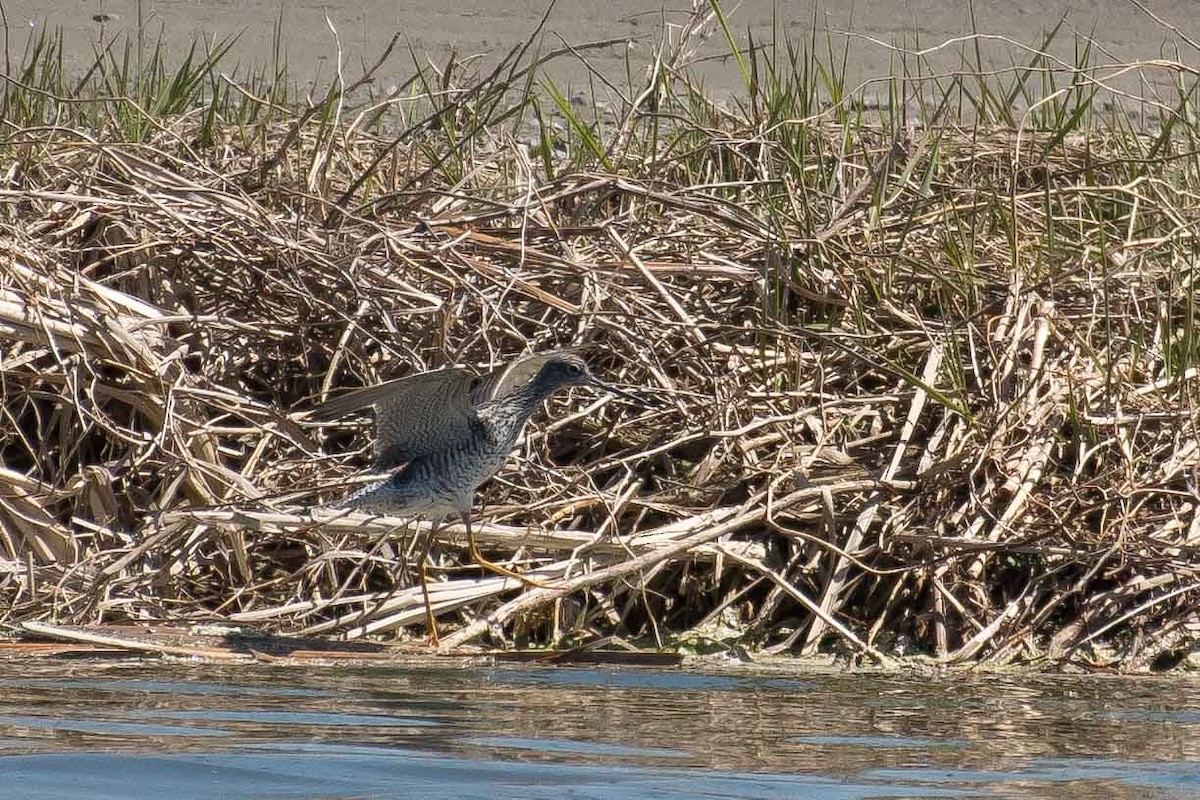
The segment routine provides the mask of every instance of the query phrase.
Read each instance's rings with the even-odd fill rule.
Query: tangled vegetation
[[[816,42],[738,46],[715,5],[675,32],[624,88],[596,78],[591,107],[574,103],[550,78],[556,58],[586,58],[587,48],[544,53],[536,36],[483,74],[454,63],[424,68],[386,95],[371,78],[393,49],[361,75],[340,75],[320,98],[294,99],[282,71],[232,77],[221,70],[222,49],[170,66],[164,54],[103,53],[83,80],[65,75],[57,42],[37,39],[3,86],[0,138],[0,582],[4,620],[80,624],[163,619],[229,622],[312,636],[423,635],[426,602],[414,575],[430,525],[331,509],[369,461],[370,421],[316,422],[305,411],[332,391],[455,363],[483,369],[524,352],[586,344],[598,373],[655,399],[646,410],[584,393],[556,398],[482,497],[478,534],[489,555],[537,577],[538,587],[479,572],[466,557],[461,525],[442,526],[429,553],[429,598],[449,649],[484,635],[505,644],[808,652],[835,647],[876,658],[920,654],[949,662],[1170,666],[1189,653],[1200,622],[1196,277],[1200,187],[1193,66],[1165,61],[1137,65],[1061,64],[1039,49],[1011,69],[932,74],[910,53],[890,79],[849,87]],[[706,95],[692,73],[696,43],[705,28],[725,33],[745,91],[724,102]],[[1132,98],[1105,82],[1140,69],[1177,95]]]

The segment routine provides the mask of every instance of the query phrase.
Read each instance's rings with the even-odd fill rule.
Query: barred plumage
[[[469,519],[476,489],[502,467],[528,420],[544,400],[560,389],[576,385],[592,385],[640,404],[639,399],[597,380],[576,352],[562,350],[525,357],[478,378],[459,367],[423,373],[344,393],[314,409],[315,414],[329,419],[365,407],[375,408],[377,435],[375,469],[396,469],[389,478],[364,488],[337,504],[343,507],[436,520],[457,512],[467,529],[471,556],[481,566],[511,577],[520,577],[482,557],[476,547]]]

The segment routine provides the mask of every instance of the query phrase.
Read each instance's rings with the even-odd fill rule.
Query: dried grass
[[[748,106],[734,112],[680,93],[694,116],[675,117],[668,133],[642,95],[603,126],[603,163],[570,131],[566,157],[517,145],[479,105],[503,96],[523,54],[513,54],[510,70],[471,82],[447,69],[429,115],[397,139],[328,104],[294,116],[275,109],[246,126],[198,112],[159,116],[137,142],[115,120],[89,128],[8,123],[0,195],[0,585],[6,621],[221,620],[313,635],[363,636],[421,626],[425,607],[413,575],[427,525],[327,511],[366,460],[368,426],[317,426],[304,411],[329,390],[458,362],[483,367],[526,351],[587,342],[600,372],[659,399],[650,411],[584,395],[556,399],[482,497],[480,544],[554,587],[532,590],[464,563],[461,529],[441,527],[432,550],[430,599],[454,646],[486,633],[502,641],[554,646],[599,640],[684,649],[751,647],[812,650],[834,641],[875,658],[921,651],[948,662],[1065,659],[1132,666],[1178,649],[1196,629],[1197,471],[1195,229],[1200,170],[1185,136],[1137,134],[1116,123],[1036,131],[997,125],[890,126],[847,114],[848,103],[797,117]],[[682,42],[647,88],[688,87]]]

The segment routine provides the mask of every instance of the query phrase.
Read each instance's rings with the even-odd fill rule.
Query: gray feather
[[[379,470],[390,469],[412,460],[440,452],[454,451],[466,447],[478,433],[476,429],[479,424],[477,410],[481,405],[506,396],[533,379],[547,361],[571,350],[557,350],[522,357],[477,378],[465,369],[456,367],[415,374],[343,393],[314,407],[312,413],[320,419],[334,419],[369,407],[375,410],[377,439],[374,467]]]

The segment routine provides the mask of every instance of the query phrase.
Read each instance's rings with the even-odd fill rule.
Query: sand
[[[8,64],[18,65],[31,30],[45,26],[62,30],[69,66],[78,72],[90,58],[95,47],[141,25],[151,42],[161,34],[172,54],[184,53],[195,35],[211,41],[237,36],[233,57],[243,66],[272,63],[275,23],[282,20],[281,50],[293,76],[302,83],[327,78],[337,70],[339,40],[344,73],[349,80],[361,74],[361,63],[375,59],[395,32],[401,32],[404,51],[396,54],[378,77],[384,86],[411,74],[410,46],[420,57],[444,63],[450,51],[493,59],[527,37],[547,8],[543,0],[496,3],[485,0],[367,0],[352,3],[288,0],[283,2],[151,0],[3,0],[8,26]],[[740,34],[751,30],[759,41],[769,41],[774,13],[779,28],[797,40],[810,40],[815,27],[822,48],[828,31],[839,49],[849,40],[848,73],[853,83],[887,74],[899,53],[896,47],[927,48],[970,33],[973,23],[966,3],[937,0],[874,0],[852,4],[748,0],[725,4]],[[1102,52],[1099,61],[1121,62],[1165,57],[1196,64],[1200,54],[1129,0],[1098,0],[1077,2],[976,2],[975,29],[1025,45],[1035,44],[1066,13],[1065,33],[1052,51],[1068,63],[1074,61],[1074,30],[1091,37]],[[553,10],[542,41],[543,49],[604,39],[620,39],[619,44],[587,54],[592,68],[623,84],[627,60],[640,70],[649,61],[653,39],[668,25],[685,21],[690,4],[674,0],[661,5],[645,0],[560,0]],[[1149,0],[1155,13],[1200,40],[1191,0]],[[984,61],[999,70],[1029,59],[1029,54],[999,38],[983,42]],[[718,57],[701,70],[711,91],[734,92],[740,79],[734,67]],[[588,68],[576,59],[559,60],[551,73],[574,92],[587,91]],[[949,46],[930,56],[938,72],[950,73],[961,66],[956,48]],[[703,52],[719,55],[727,51],[718,34]],[[1117,79],[1126,90],[1139,90],[1137,78]]]

